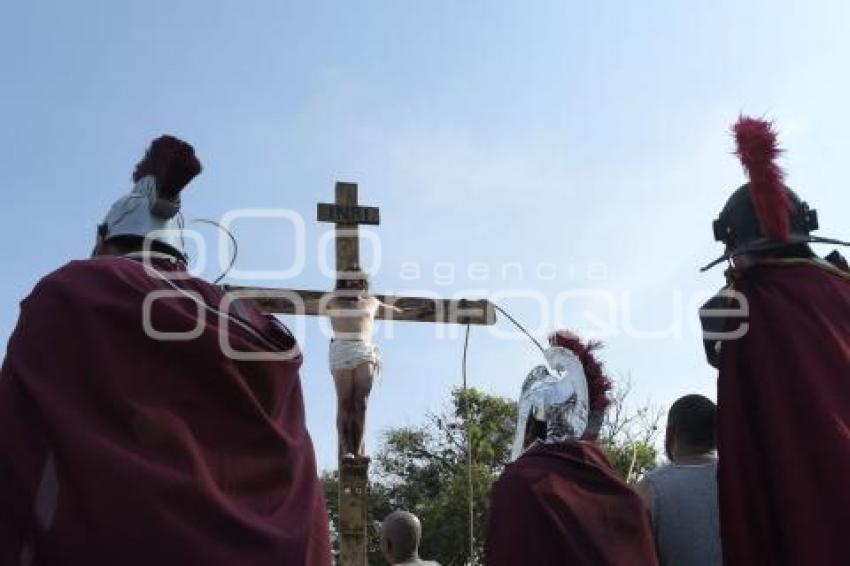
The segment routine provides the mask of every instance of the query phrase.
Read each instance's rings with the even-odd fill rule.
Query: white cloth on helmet
[[[330,341],[329,352],[329,363],[332,371],[340,369],[344,370],[353,369],[366,362],[374,364],[376,371],[380,369],[381,364],[380,353],[378,349],[374,344],[361,340],[346,340],[334,339]]]
[[[517,425],[512,452],[512,459],[517,459],[525,450],[525,434],[529,417],[546,424],[546,443],[562,442],[568,439],[579,439],[584,433],[588,425],[589,399],[587,381],[581,362],[573,352],[565,348],[556,346],[548,349],[545,353],[546,360],[554,374],[542,365],[536,366],[525,379],[518,404]]]
[[[148,175],[139,180],[130,192],[116,201],[112,206],[103,221],[106,228],[105,238],[117,236],[136,236],[157,241],[170,246],[182,254],[184,254],[182,218],[179,213],[180,201],[160,198],[156,188],[156,180],[154,176]]]

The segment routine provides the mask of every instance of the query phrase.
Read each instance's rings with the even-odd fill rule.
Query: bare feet
[[[347,463],[368,463],[372,460],[368,456],[362,455],[358,455],[348,452],[342,456],[342,462]]]

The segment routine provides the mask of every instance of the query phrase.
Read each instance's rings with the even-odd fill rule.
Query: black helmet
[[[800,243],[817,242],[850,245],[840,240],[811,236],[811,232],[818,229],[818,219],[816,211],[783,184],[784,174],[774,161],[780,152],[776,145],[776,136],[771,123],[742,117],[733,129],[738,147],[737,153],[752,180],[734,192],[713,224],[714,238],[726,245],[724,254],[700,270],[705,271],[723,261],[741,254],[780,248]]]

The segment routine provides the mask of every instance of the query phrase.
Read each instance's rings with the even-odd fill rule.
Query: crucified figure
[[[334,334],[330,344],[329,361],[334,380],[338,402],[337,413],[337,425],[341,458],[350,459],[365,456],[364,432],[368,397],[372,387],[375,374],[379,372],[381,363],[379,351],[372,341],[374,319],[379,310],[401,313],[402,309],[384,303],[369,294],[367,275],[359,270],[346,271],[338,280],[336,288],[327,306]]]

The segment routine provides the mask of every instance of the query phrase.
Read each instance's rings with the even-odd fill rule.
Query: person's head
[[[671,407],[668,414],[665,442],[665,448],[669,459],[674,462],[683,457],[703,455],[716,449],[716,420],[717,408],[714,402],[704,396],[696,394],[691,394],[678,399]]]
[[[358,294],[367,293],[369,289],[369,281],[368,274],[358,268],[354,268],[340,273],[337,279],[336,288],[337,291],[343,291],[354,294]]]
[[[380,546],[383,553],[390,564],[396,564],[418,558],[418,550],[421,537],[421,525],[419,519],[411,513],[403,510],[397,510],[388,515],[384,520],[381,526],[381,535]]]
[[[784,151],[779,147],[776,130],[772,122],[742,116],[732,129],[736,142],[738,156],[749,178],[748,182],[734,191],[713,223],[713,238],[725,246],[724,254],[704,267],[702,272],[729,259],[737,270],[747,269],[762,258],[808,258],[813,255],[807,243],[814,242],[850,245],[848,242],[812,235],[819,228],[817,212],[785,184],[785,173],[776,160]]]
[[[517,406],[517,424],[511,451],[512,459],[520,457],[531,444],[538,440],[549,444],[582,440],[595,441],[610,400],[608,394],[613,384],[594,352],[603,346],[595,341],[584,341],[571,331],[561,330],[549,336],[550,349],[543,351],[547,366],[539,365],[532,369],[523,382]]]

